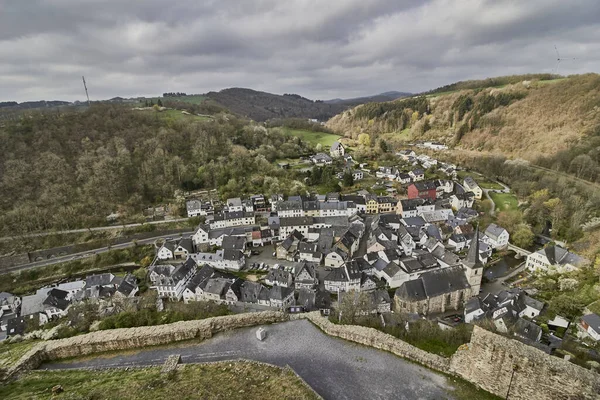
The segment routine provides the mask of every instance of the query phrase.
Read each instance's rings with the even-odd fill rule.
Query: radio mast
[[[83,83],[86,94],[87,99],[88,107],[90,106],[90,101],[88,91],[86,84],[85,78],[86,77],[82,76]]]

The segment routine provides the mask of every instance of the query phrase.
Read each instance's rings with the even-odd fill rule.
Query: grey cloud
[[[0,0],[0,100],[82,99],[80,76],[85,74],[93,98],[121,96],[154,95],[167,91],[198,93],[235,86],[282,93],[295,92],[311,98],[353,97],[390,90],[423,91],[458,80],[530,72],[551,72],[555,62],[554,43],[565,57],[578,57],[576,61],[561,64],[561,73],[597,72],[600,64],[600,4],[594,0],[574,0],[570,2],[531,0],[526,2],[481,0],[477,1],[434,0],[405,2],[378,0],[290,0],[204,1],[188,0],[173,2],[138,0],[40,0],[16,1]]]

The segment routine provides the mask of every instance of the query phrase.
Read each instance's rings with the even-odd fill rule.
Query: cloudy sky
[[[80,75],[85,75],[92,100],[120,96],[155,95],[168,91],[199,93],[231,87],[245,87],[277,93],[297,93],[312,99],[347,98],[393,90],[420,92],[459,80],[529,72],[552,72],[556,61],[555,43],[563,57],[578,57],[561,63],[560,72],[566,74],[600,71],[600,0],[402,0],[179,0],[175,1],[133,0],[0,0],[0,101],[53,100],[75,100],[84,98]]]

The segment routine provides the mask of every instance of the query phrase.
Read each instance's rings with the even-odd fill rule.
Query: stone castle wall
[[[414,346],[395,337],[372,328],[350,325],[340,325],[332,323],[318,312],[305,313],[298,316],[307,318],[327,334],[358,343],[387,351],[404,358],[415,361],[432,369],[444,372],[448,372],[450,367],[450,359],[444,357],[429,353]]]
[[[529,400],[546,399],[560,400],[567,399],[600,399],[600,375],[557,357],[551,356],[542,351],[515,340],[495,334],[475,326],[470,343],[462,346],[452,357],[450,371],[489,392],[504,398]]]
[[[166,344],[179,341],[194,339],[204,340],[219,332],[244,327],[279,322],[287,320],[286,313],[271,311],[239,314],[227,316],[209,318],[201,320],[185,321],[162,325],[132,328],[126,328],[94,332],[70,338],[48,341],[38,344],[28,352],[9,370],[7,375],[11,376],[20,371],[37,368],[43,362],[110,351],[125,350],[142,347]]]
[[[329,335],[387,351],[399,356],[416,362],[435,370],[458,376],[489,392],[504,398],[529,400],[556,399],[600,399],[600,375],[515,340],[489,332],[476,326],[470,342],[464,345],[449,359],[419,349],[401,340],[372,328],[334,324],[317,312],[289,316],[282,312],[266,311],[258,313],[249,313],[155,326],[101,331],[66,339],[49,341],[38,344],[27,353],[8,372],[8,377],[24,370],[36,368],[46,361],[82,356],[101,352],[130,349],[192,339],[204,340],[219,332],[244,327],[285,321],[289,319],[306,318]]]

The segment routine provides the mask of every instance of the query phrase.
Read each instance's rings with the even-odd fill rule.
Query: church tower
[[[466,258],[462,262],[463,266],[465,269],[465,273],[472,290],[472,296],[478,296],[480,290],[483,271],[483,265],[480,260],[479,253],[479,232],[477,227]]]

